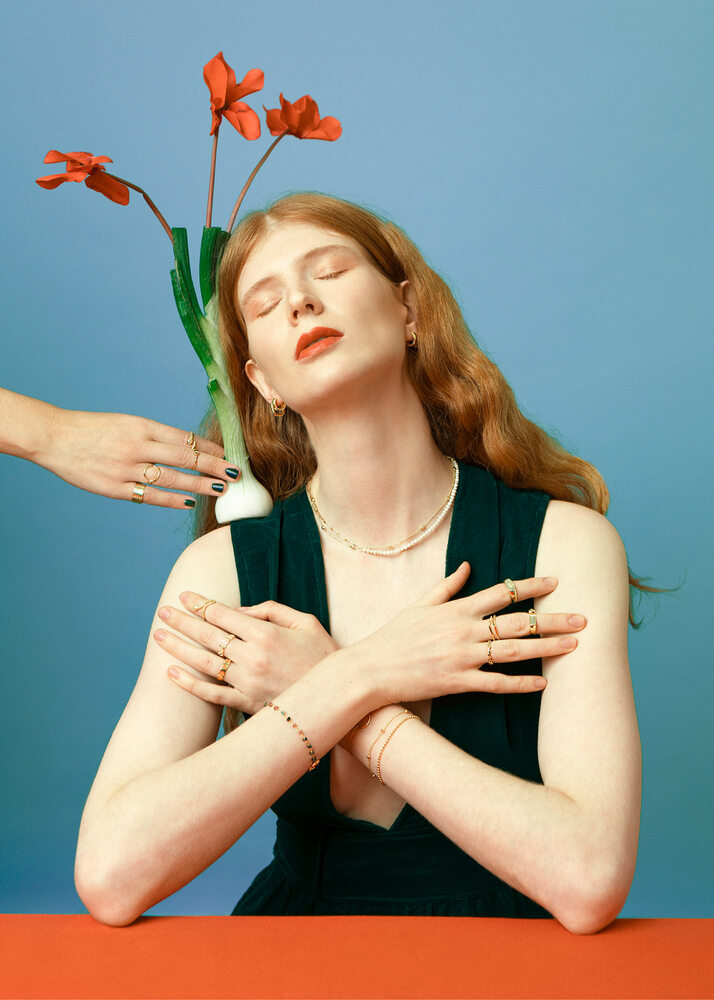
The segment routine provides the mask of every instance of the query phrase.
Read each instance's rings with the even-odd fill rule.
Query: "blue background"
[[[171,295],[169,242],[138,196],[124,209],[77,184],[49,192],[35,185],[49,147],[113,156],[116,172],[146,187],[172,224],[188,226],[196,245],[204,215],[210,151],[208,97],[201,68],[220,48],[239,76],[255,65],[266,71],[266,89],[248,100],[258,109],[310,92],[345,128],[339,143],[284,141],[258,177],[247,208],[290,190],[317,189],[362,202],[403,226],[454,290],[473,332],[509,378],[524,411],[601,470],[612,492],[611,519],[623,535],[633,569],[678,592],[643,604],[648,623],[631,638],[631,665],[644,750],[644,800],[638,869],[623,916],[712,916],[711,560],[704,428],[710,427],[712,302],[712,3],[687,0],[399,2],[234,3],[29,1],[6,9],[1,53],[4,218],[0,384],[69,408],[134,412],[185,428],[195,426],[207,405],[203,374],[178,321]],[[74,851],[81,810],[104,749],[135,682],[155,602],[172,563],[188,539],[190,515],[108,500],[77,491],[36,466],[0,455],[2,490],[0,614],[3,622],[1,910],[12,912],[85,912],[72,884]],[[271,853],[273,820],[269,811],[222,859],[151,913],[227,913]],[[248,145],[225,124],[220,139],[215,220],[222,222],[269,137]]]

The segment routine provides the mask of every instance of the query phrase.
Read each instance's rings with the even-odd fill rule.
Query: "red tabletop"
[[[714,919],[620,919],[596,935],[572,935],[555,921],[454,917],[357,916],[323,917],[147,917],[125,928],[106,927],[87,915],[0,915],[0,996],[5,1000],[73,998],[220,1000],[224,998],[280,998],[315,1000],[326,998],[469,998],[589,998],[714,998]]]

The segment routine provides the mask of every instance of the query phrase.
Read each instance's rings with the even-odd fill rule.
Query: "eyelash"
[[[344,269],[319,276],[317,280],[327,280],[332,279],[344,273]],[[262,317],[270,313],[275,307],[278,303],[276,302],[270,306],[266,309],[257,314],[258,318]]]

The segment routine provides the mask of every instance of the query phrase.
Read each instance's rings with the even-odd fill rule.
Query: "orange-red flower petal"
[[[79,182],[83,180],[88,187],[101,193],[116,203],[124,205],[129,203],[129,189],[115,178],[107,174],[104,164],[112,162],[111,158],[105,156],[95,157],[90,153],[83,151],[77,151],[66,154],[51,149],[44,158],[45,163],[67,162],[65,173],[44,176],[36,179],[37,184],[47,189],[52,189],[67,181]]]
[[[340,122],[335,118],[330,116],[320,119],[318,105],[309,95],[305,95],[293,103],[286,100],[281,92],[280,97],[281,107],[269,110],[263,105],[266,115],[266,123],[272,135],[287,133],[302,139],[312,138],[333,141],[339,138],[342,130]]]
[[[235,71],[225,62],[222,50],[204,66],[203,75],[211,97],[212,120],[211,135],[216,133],[224,116],[246,139],[257,139],[260,135],[260,122],[256,113],[246,105],[240,99],[263,88],[264,82],[264,73],[256,68],[247,72],[240,84],[236,83]]]

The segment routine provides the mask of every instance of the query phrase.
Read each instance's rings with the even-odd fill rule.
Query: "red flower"
[[[262,89],[264,82],[264,73],[258,69],[252,69],[246,74],[241,83],[237,84],[234,70],[224,61],[222,50],[204,66],[203,75],[211,96],[212,118],[211,136],[218,132],[223,116],[247,139],[253,140],[258,138],[261,132],[260,121],[255,111],[241,102],[240,98]]]
[[[266,122],[272,135],[287,133],[302,139],[319,139],[333,141],[339,138],[342,130],[340,122],[333,117],[320,118],[317,103],[308,95],[304,95],[293,104],[283,98],[282,92],[280,96],[281,108],[269,110],[263,106],[266,113]]]
[[[102,164],[114,162],[107,156],[94,157],[91,153],[81,151],[64,154],[56,150],[49,150],[44,159],[44,163],[56,163],[66,161],[66,171],[63,173],[41,177],[36,180],[39,185],[48,189],[55,188],[65,181],[85,182],[86,186],[101,193],[117,204],[126,205],[129,201],[129,189],[117,179],[106,173],[106,167]]]

